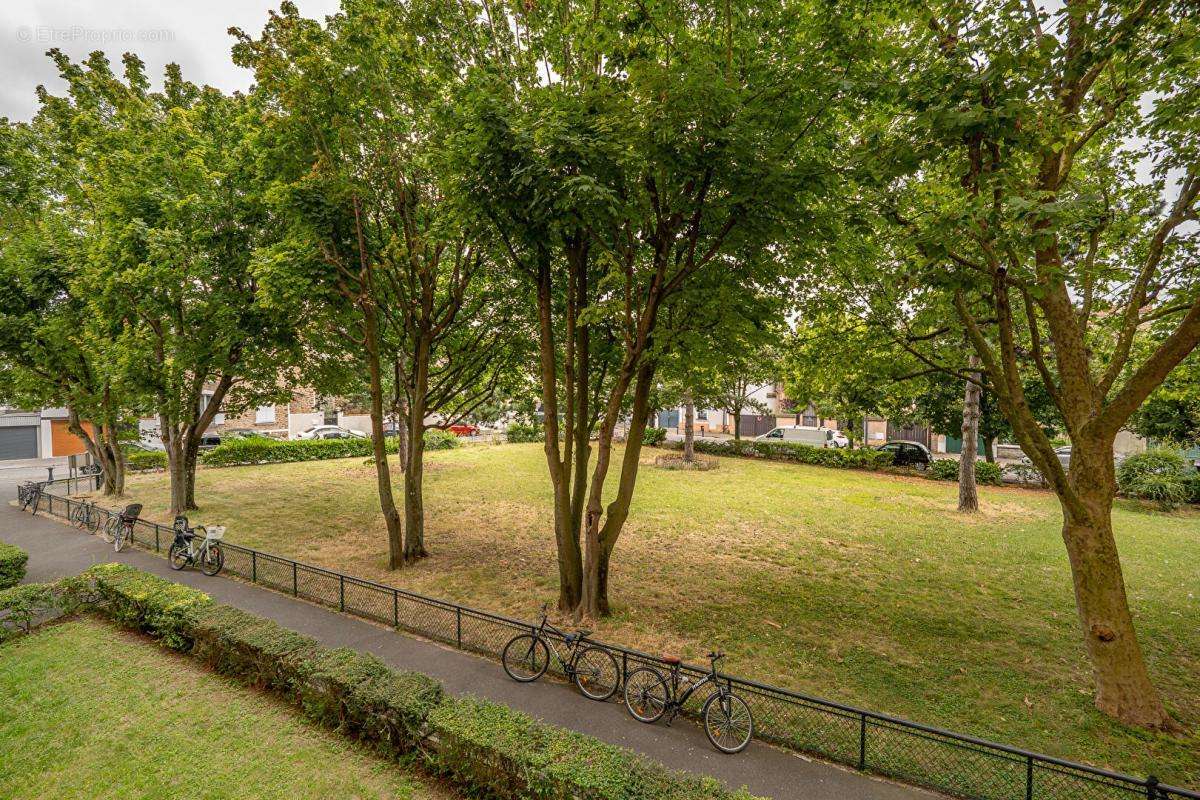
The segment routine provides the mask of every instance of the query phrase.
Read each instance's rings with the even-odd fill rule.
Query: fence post
[[[1147,777],[1146,782],[1147,798],[1150,800],[1157,800],[1160,796],[1158,789],[1159,781],[1156,776],[1151,775]]]
[[[1034,795],[1033,782],[1034,761],[1032,755],[1027,756],[1026,773],[1026,800],[1032,800]]]
[[[293,583],[293,592],[294,596],[298,596],[297,579],[297,562],[293,561],[292,560]]]
[[[628,654],[622,650],[622,683],[626,682],[628,675]]]
[[[858,770],[866,770],[867,742],[866,736],[867,734],[867,715],[864,713],[860,715],[860,730],[859,757]]]
[[[345,610],[344,585],[344,575],[339,574],[339,611],[344,612]]]
[[[393,605],[394,627],[399,628],[398,615],[398,592],[393,588]]]
[[[251,550],[252,562],[252,583],[257,583],[257,561],[256,557],[257,551],[255,550]]]
[[[155,553],[160,552],[160,526],[157,524],[154,525],[155,537]]]
[[[462,611],[461,606],[456,606],[456,635],[457,645],[459,649],[462,649]]]

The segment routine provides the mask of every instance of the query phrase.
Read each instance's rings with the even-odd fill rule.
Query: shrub
[[[132,450],[125,453],[126,468],[131,471],[146,471],[160,469],[166,469],[168,463],[165,451]]]
[[[59,597],[54,584],[26,584],[5,589],[0,591],[0,643],[30,630],[33,622],[56,614],[59,610]]]
[[[186,652],[191,649],[193,641],[192,630],[198,611],[211,604],[210,598],[204,593],[121,564],[107,563],[93,566],[83,573],[83,577],[94,593],[100,610],[123,625],[148,633],[158,638],[169,648]]]
[[[744,441],[698,439],[693,442],[696,452],[712,455],[752,457],[841,468],[879,469],[892,465],[893,453],[873,449],[823,448],[791,442]],[[672,449],[682,449],[682,442],[664,442],[661,446]]]
[[[293,681],[298,663],[310,657],[322,647],[316,640],[282,627],[271,621],[226,605],[215,604],[198,610],[191,629],[194,642],[192,653],[211,668],[254,685],[290,695],[293,691]]]
[[[1188,491],[1188,497],[1187,502],[1194,504],[1200,504],[1200,471],[1194,470],[1188,475],[1187,483]]]
[[[749,800],[746,792],[727,792],[715,779],[674,773],[629,752],[582,734],[544,724],[504,706],[469,698],[446,698],[428,717],[429,728],[438,738],[437,752],[429,757],[433,767],[459,784],[466,785],[491,798],[586,798],[590,800]]]
[[[647,446],[658,446],[665,440],[667,432],[666,428],[654,427],[649,427],[645,429],[643,436],[643,444]]]
[[[16,546],[0,542],[0,590],[17,585],[25,577],[28,558],[27,553]]]
[[[934,480],[957,481],[959,477],[959,461],[955,459],[943,458],[933,460],[926,475]],[[977,461],[975,465],[975,475],[977,483],[991,485],[1001,485],[1003,481],[1003,471],[999,464],[983,461]]]
[[[451,431],[434,428],[429,428],[424,433],[424,445],[426,450],[444,450],[453,449],[459,446],[459,438]]]
[[[201,463],[210,466],[223,466],[320,460],[351,457],[365,457],[373,454],[372,439],[359,437],[340,439],[312,440],[279,440],[262,437],[248,437],[228,440],[201,455]],[[385,444],[387,451],[393,453],[397,450],[396,438],[388,438]]]
[[[1156,502],[1163,510],[1168,510],[1188,500],[1190,475],[1186,461],[1178,451],[1159,448],[1127,457],[1118,467],[1116,473],[1118,488],[1121,493],[1129,497]]]
[[[950,481],[958,479],[959,471],[959,463],[956,459],[938,458],[931,462],[927,474],[929,478],[936,480]]]
[[[544,434],[541,426],[537,424],[515,423],[511,423],[507,426],[506,433],[506,438],[509,443],[519,443],[542,442]]]

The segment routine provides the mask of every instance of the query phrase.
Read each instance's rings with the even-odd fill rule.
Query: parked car
[[[932,460],[931,452],[924,444],[908,441],[891,441],[875,447],[875,450],[893,452],[893,465],[901,467],[911,467],[921,470],[928,468]]]
[[[848,441],[843,433],[823,427],[801,426],[781,426],[773,429],[765,434],[755,437],[755,441],[780,441],[807,445],[815,447],[831,447],[836,448],[846,446]]]
[[[448,426],[446,429],[458,436],[462,437],[469,436],[474,436],[479,434],[479,428],[475,425],[467,423],[459,423]]]
[[[199,447],[201,449],[211,449],[221,445],[221,437],[216,434],[206,433],[201,435]]]
[[[315,425],[301,432],[297,435],[297,439],[330,439],[353,438],[367,438],[367,434],[358,430],[345,428],[335,425]]]
[[[1070,466],[1072,450],[1072,445],[1064,445],[1055,448],[1054,452],[1064,470],[1068,470]],[[1127,456],[1127,454],[1114,452],[1114,465],[1120,465]],[[1022,465],[1032,468],[1032,461],[1026,456],[1022,456],[1020,460]]]

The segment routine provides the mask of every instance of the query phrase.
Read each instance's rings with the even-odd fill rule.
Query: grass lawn
[[[237,685],[143,639],[95,620],[83,619],[50,627],[0,647],[0,798],[104,798],[283,798],[301,800],[330,798],[428,800],[452,798],[445,790],[423,784],[405,771],[332,732],[315,727],[279,701]]]
[[[1195,510],[1164,514],[1121,503],[1114,517],[1130,598],[1154,678],[1190,735],[1176,739],[1123,729],[1094,710],[1056,502],[1051,494],[1016,488],[981,488],[982,513],[968,518],[956,513],[956,485],[928,480],[728,458],[711,472],[664,471],[648,466],[655,452],[646,451],[629,522],[614,554],[611,590],[616,614],[596,625],[597,637],[698,660],[713,646],[728,651],[727,670],[815,694],[1058,755],[1188,785],[1200,784],[1200,518]],[[540,604],[557,596],[550,491],[541,445],[476,445],[428,454],[426,511],[431,558],[399,573],[385,570],[386,541],[370,466],[358,459],[199,471],[195,521],[227,524],[232,541],[495,611],[533,619]],[[146,504],[146,515],[168,523],[165,474],[131,477],[130,494]]]

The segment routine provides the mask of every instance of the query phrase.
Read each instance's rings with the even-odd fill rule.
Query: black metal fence
[[[733,676],[726,677],[753,709],[756,737],[784,747],[813,754],[856,769],[972,800],[1178,800],[1200,800],[1200,792],[1160,784],[1154,777],[1141,779],[1012,747]],[[497,657],[505,644],[516,632],[531,629],[530,623],[429,597],[223,541],[226,571],[265,587],[466,650]],[[175,536],[169,527],[141,520],[135,524],[133,542],[156,552],[166,552]],[[658,657],[617,645],[595,642],[615,654],[625,674],[642,663],[667,668]],[[79,501],[43,490],[37,509],[66,518]],[[52,484],[67,485],[93,482],[93,475],[56,480]],[[698,677],[707,673],[707,668],[684,664],[684,671]],[[112,513],[99,508],[102,526]],[[697,697],[692,712],[704,701]]]

